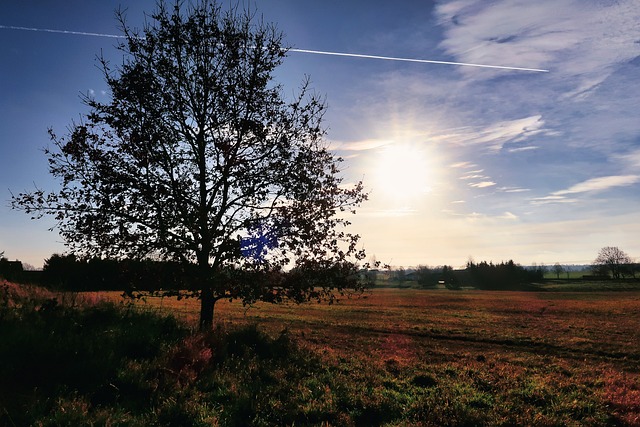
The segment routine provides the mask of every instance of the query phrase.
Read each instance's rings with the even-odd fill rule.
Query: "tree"
[[[494,290],[521,289],[522,287],[543,279],[542,271],[538,270],[530,271],[511,260],[497,264],[490,262],[483,261],[479,263],[475,263],[471,260],[468,261],[466,269],[473,284],[479,289]]]
[[[437,267],[431,268],[428,266],[423,265],[419,265],[414,272],[414,276],[418,284],[423,288],[436,287],[440,281],[444,281],[448,278],[449,274],[448,266]]]
[[[103,57],[98,63],[111,92],[111,101],[104,103],[88,95],[81,98],[90,111],[80,123],[73,123],[64,138],[49,130],[54,147],[46,150],[52,175],[61,181],[60,191],[47,193],[38,188],[12,197],[12,207],[40,217],[49,213],[57,219],[60,232],[72,252],[88,257],[165,259],[197,266],[190,292],[201,299],[200,327],[210,328],[217,300],[238,298],[248,303],[266,296],[270,299],[294,295],[297,300],[332,295],[354,280],[341,280],[337,275],[319,291],[314,280],[291,286],[289,281],[241,283],[235,279],[240,270],[269,273],[291,266],[298,272],[328,270],[357,275],[356,264],[365,258],[364,251],[358,247],[359,236],[347,232],[345,213],[353,212],[366,198],[361,181],[349,187],[342,183],[339,158],[329,151],[322,122],[326,103],[309,89],[309,79],[304,80],[298,94],[290,102],[285,99],[282,86],[273,82],[274,72],[286,56],[282,35],[275,26],[258,20],[255,13],[232,8],[226,12],[213,0],[168,6],[161,0],[141,32],[128,27],[123,11],[116,12],[126,40],[118,46],[123,55],[122,64],[114,67]]]
[[[22,281],[23,265],[19,260],[11,261],[4,257],[4,253],[0,253],[0,276],[7,280],[12,281]]]
[[[616,247],[611,247],[607,246],[600,249],[597,257],[594,261],[594,266],[601,271],[615,279],[620,279],[625,267],[632,262],[630,257],[623,251]]]
[[[559,279],[561,274],[565,271],[565,269],[560,263],[556,262],[553,267],[553,270],[557,277],[557,279]]]
[[[393,281],[398,282],[401,286],[407,279],[407,274],[406,270],[402,267],[399,267],[393,270],[391,276]]]
[[[459,281],[456,275],[452,266],[443,265],[442,270],[442,279],[447,289],[460,289]]]

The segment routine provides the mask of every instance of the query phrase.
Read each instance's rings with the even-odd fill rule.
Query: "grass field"
[[[357,299],[343,299],[336,305],[282,305],[258,304],[248,310],[237,303],[222,302],[217,305],[217,321],[224,324],[256,324],[274,337],[284,329],[299,342],[319,353],[328,364],[366,367],[374,370],[358,380],[376,384],[376,393],[394,393],[404,389],[416,392],[401,399],[407,405],[426,391],[408,387],[422,382],[437,396],[441,407],[460,405],[472,412],[490,414],[488,418],[478,415],[478,423],[505,423],[546,425],[617,424],[640,425],[640,292],[546,292],[542,293],[465,291],[461,292],[399,289],[379,289]],[[193,322],[197,311],[197,301],[164,300],[147,301],[147,306],[162,306]]]
[[[76,359],[79,366],[73,370],[75,384],[64,379],[67,372],[53,375],[64,385],[29,404],[33,413],[19,417],[17,402],[2,417],[2,398],[7,386],[0,388],[0,425],[80,425],[377,425],[404,426],[523,425],[560,426],[640,425],[640,292],[514,292],[378,289],[360,298],[344,299],[333,305],[281,305],[259,304],[248,309],[237,303],[219,302],[216,308],[217,333],[186,335],[161,316],[168,311],[195,327],[199,301],[152,298],[123,306],[121,320],[110,311],[85,310],[82,314],[66,314],[61,318],[43,318],[43,310],[37,307],[33,315],[2,315],[17,324],[28,318],[24,335],[33,329],[34,319],[41,323],[42,335],[34,335],[33,342],[46,359],[58,360],[78,354],[108,355],[109,373],[95,374],[95,362],[83,368],[87,358]],[[0,347],[0,357],[20,359],[17,349],[26,339],[3,335],[6,356]],[[118,293],[103,293],[78,296],[81,301],[120,300]],[[45,355],[52,341],[62,354]],[[59,364],[51,363],[40,370],[55,370]],[[25,386],[24,396],[37,395]],[[91,338],[109,336],[109,343]],[[91,385],[80,380],[87,376],[93,378]],[[71,338],[65,338],[64,330],[72,330]],[[33,379],[38,390],[47,389]],[[25,346],[25,355],[34,353]],[[147,314],[158,315],[158,322]]]

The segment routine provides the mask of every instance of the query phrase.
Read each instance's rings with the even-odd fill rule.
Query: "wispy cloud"
[[[540,114],[518,119],[499,121],[483,127],[477,126],[471,126],[459,129],[457,133],[447,133],[434,136],[432,139],[442,143],[453,143],[468,146],[472,146],[476,145],[485,147],[491,151],[500,151],[507,142],[512,141],[521,141],[538,134],[545,132],[544,125],[545,123]]]
[[[514,221],[518,219],[518,216],[509,211],[506,211],[501,214],[495,215],[488,215],[481,213],[477,212],[473,212],[466,215],[466,220],[474,222],[480,221],[491,222],[496,222],[496,220],[505,220]]]
[[[503,192],[510,193],[514,193],[527,192],[532,190],[527,188],[513,187],[501,187],[497,189]]]
[[[469,186],[475,188],[485,188],[493,186],[497,185],[496,184],[496,183],[492,181],[480,181],[482,182],[473,183],[469,183]]]
[[[520,119],[504,121],[496,123],[478,132],[477,137],[469,139],[469,143],[476,144],[486,144],[491,150],[500,150],[506,142],[513,140],[517,138],[519,141],[537,134],[543,131],[544,122],[540,115],[536,115]]]
[[[519,217],[508,211],[505,212],[497,218],[511,220],[517,220],[518,218]]]
[[[526,0],[502,0],[491,2],[480,0],[463,0],[440,3],[435,10],[440,23],[445,28],[445,37],[440,46],[456,60],[467,61],[493,62],[497,60],[534,67],[550,67],[553,74],[562,78],[573,77],[574,88],[569,95],[574,96],[583,95],[594,89],[614,71],[616,65],[627,62],[640,54],[640,27],[637,22],[638,4],[636,0],[622,0],[614,2],[589,2],[582,0],[541,0],[533,2]],[[484,75],[490,78],[495,72]]]
[[[633,168],[640,168],[640,149],[637,149],[625,154],[621,154],[613,156],[614,159],[628,167]]]
[[[531,200],[531,204],[546,204],[561,203],[565,204],[570,203],[577,203],[579,199],[566,196],[584,193],[605,191],[617,187],[625,187],[633,185],[640,182],[640,175],[619,175],[617,176],[610,176],[593,178],[574,185],[566,189],[553,192],[547,196],[535,198]]]
[[[488,178],[487,176],[483,175],[476,174],[473,174],[469,175],[465,175],[460,177],[459,179],[464,180],[479,179]]]
[[[510,153],[514,153],[528,151],[536,150],[540,148],[539,146],[527,146],[523,147],[511,148],[507,150]]]
[[[557,191],[552,193],[552,196],[564,196],[562,195],[599,191],[603,191],[614,187],[629,186],[634,184],[640,182],[640,175],[622,175],[620,176],[609,176],[590,179],[572,186],[568,189]]]
[[[471,162],[466,161],[464,162],[458,162],[451,165],[449,166],[452,168],[463,168],[465,169],[470,168],[478,166],[477,165]],[[481,172],[482,170],[478,171],[476,172]]]
[[[578,199],[572,198],[568,198],[563,196],[557,195],[551,195],[532,199],[531,203],[535,205],[552,204],[560,203],[564,204],[569,203],[574,203],[578,202]]]

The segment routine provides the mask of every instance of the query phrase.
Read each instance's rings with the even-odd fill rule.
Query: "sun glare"
[[[424,151],[415,146],[394,143],[387,146],[380,150],[375,173],[376,178],[373,192],[381,194],[386,198],[395,202],[407,204],[421,197],[430,190],[430,170],[427,157]]]

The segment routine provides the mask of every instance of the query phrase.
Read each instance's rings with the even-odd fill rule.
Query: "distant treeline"
[[[71,291],[89,291],[135,289],[141,291],[190,289],[193,278],[196,273],[189,270],[194,267],[172,262],[148,260],[79,259],[73,255],[55,255],[46,260],[39,283],[52,288]],[[529,284],[544,280],[544,267],[525,268],[510,260],[496,264],[484,261],[477,263],[470,261],[464,270],[454,270],[451,266],[433,267],[420,266],[411,272],[396,270],[392,279],[399,282],[413,281],[423,288],[431,288],[442,285],[450,289],[456,289],[462,286],[488,290],[507,290],[526,289]]]
[[[471,261],[467,262],[466,272],[468,276],[469,285],[479,289],[492,290],[498,290],[521,289],[526,288],[526,285],[543,280],[545,271],[543,267],[527,268],[523,267],[510,260],[507,262],[502,262],[499,264],[488,263],[485,261],[478,263]]]
[[[430,267],[421,265],[414,269],[407,271],[401,268],[392,271],[390,279],[402,286],[408,282],[413,282],[421,288],[434,288],[438,286],[443,286],[449,289],[458,289],[462,287],[470,287],[487,290],[521,290],[530,288],[530,284],[544,280],[545,267],[523,267],[511,261],[496,264],[484,261],[477,263],[469,261],[465,269],[455,270],[450,266]]]
[[[187,270],[184,265],[173,262],[146,260],[119,260],[94,258],[86,260],[78,258],[73,255],[61,255],[55,254],[46,260],[42,272],[41,283],[46,286],[57,289],[71,291],[92,291],[133,289],[148,291],[160,289],[188,289],[188,278],[192,272]]]
[[[189,278],[193,273],[182,265],[177,263],[148,260],[124,260],[102,259],[96,258],[87,260],[78,258],[74,255],[63,255],[55,254],[46,260],[41,271],[24,270],[21,261],[10,261],[5,258],[0,258],[0,277],[13,282],[36,284],[59,290],[72,291],[92,291],[134,289],[147,291],[161,289],[187,289]]]
[[[432,267],[421,265],[416,268],[408,271],[401,268],[393,270],[390,279],[400,285],[406,282],[415,282],[420,288],[433,288],[439,285],[453,286],[454,287],[458,285],[458,278],[451,266],[444,266]]]
[[[194,278],[197,274],[192,266],[173,262],[149,260],[82,259],[75,256],[54,254],[46,260],[42,271],[24,271],[21,261],[10,261],[0,256],[0,276],[10,281],[43,285],[54,289],[70,291],[90,291],[135,289],[140,291],[173,290],[187,290],[192,287]],[[390,272],[389,279],[401,286],[409,281],[424,289],[444,286],[449,289],[458,289],[463,286],[486,290],[519,290],[530,289],[530,284],[543,281],[546,269],[542,266],[532,267],[524,267],[510,260],[496,264],[484,261],[477,263],[469,260],[465,269],[455,270],[450,266],[431,267],[421,266],[411,270],[397,269]],[[287,273],[274,276],[269,274],[269,281],[296,280],[310,282],[309,274],[304,275]],[[236,270],[229,279],[244,282],[266,281],[267,277],[248,276]],[[316,270],[313,274],[313,281],[337,279],[326,275],[333,273]],[[609,278],[606,274],[583,276],[583,280],[592,278],[605,279]],[[377,270],[368,273],[374,283]]]

